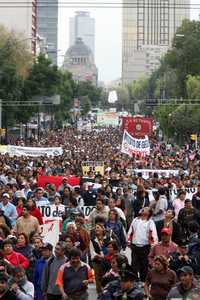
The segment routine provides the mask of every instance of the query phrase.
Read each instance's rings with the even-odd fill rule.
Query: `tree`
[[[95,106],[99,106],[102,100],[102,97],[103,93],[102,88],[94,86],[91,81],[80,81],[82,82],[78,82],[76,87],[75,90],[75,95],[77,98],[81,98],[83,96],[88,96],[91,102],[92,106],[97,107]]]
[[[189,99],[200,99],[200,76],[196,76],[188,75],[186,83],[187,94]]]
[[[87,115],[88,111],[89,112],[91,108],[91,102],[88,96],[85,96],[81,97],[81,111],[83,116]]]
[[[30,52],[27,47],[24,37],[13,32],[9,32],[2,26],[0,26],[0,97],[3,101],[2,116],[2,125],[6,128],[13,125],[18,120],[19,112],[21,112],[21,107],[17,105],[12,105],[12,101],[19,102],[23,99],[23,94],[24,80],[28,74],[28,70],[32,63],[32,56]]]

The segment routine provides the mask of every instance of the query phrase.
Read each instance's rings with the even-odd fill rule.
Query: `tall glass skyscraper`
[[[85,44],[89,47],[92,52],[94,57],[95,57],[95,19],[90,17],[90,13],[86,11],[77,11],[75,17],[71,18],[70,17],[69,36],[70,38],[69,43],[70,47],[73,46],[78,38],[81,38]]]
[[[156,61],[156,56],[158,61],[171,45],[176,30],[182,23],[183,19],[189,19],[190,15],[189,11],[190,0],[123,0],[122,34],[122,78],[123,84],[139,78],[143,74],[148,73],[146,66],[149,62],[149,66],[153,65]],[[152,62],[148,61],[146,56],[154,58]]]
[[[37,31],[40,36],[45,39],[45,42],[48,48],[47,49],[48,57],[51,59],[53,63],[57,65],[57,61],[58,41],[58,0],[51,0],[45,1],[41,0],[37,0]]]

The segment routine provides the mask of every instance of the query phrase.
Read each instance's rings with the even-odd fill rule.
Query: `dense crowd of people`
[[[27,144],[22,140],[16,141],[16,145],[39,147],[63,147],[63,155],[54,157],[36,157],[0,155],[0,299],[19,300],[63,300],[87,300],[90,283],[95,285],[98,300],[140,300],[144,299],[159,300],[186,299],[199,299],[200,295],[200,155],[200,149],[190,149],[187,144],[181,148],[175,145],[157,141],[155,136],[151,138],[151,155],[142,158],[136,155],[131,157],[121,153],[122,133],[119,128],[100,128],[87,132],[68,127],[61,130],[48,132],[41,137],[40,141],[30,140]],[[43,232],[45,220],[41,208],[52,206],[59,212],[60,230],[56,237],[57,241],[55,245],[45,239]],[[63,176],[61,184],[57,187],[51,181],[41,188],[37,178],[41,176]],[[80,185],[73,187],[68,184],[68,178],[72,175],[80,177]],[[82,162],[93,162],[87,173],[83,175]],[[95,162],[101,163],[104,170],[103,174],[95,170]],[[85,215],[84,207],[92,208],[89,215]]]

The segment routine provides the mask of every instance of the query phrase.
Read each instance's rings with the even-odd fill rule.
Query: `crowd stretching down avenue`
[[[156,300],[189,300],[200,299],[200,148],[181,147],[158,140],[156,135],[150,138],[150,155],[142,157],[135,155],[131,156],[121,153],[122,131],[117,127],[97,128],[90,131],[80,131],[70,126],[59,130],[44,132],[39,141],[32,139],[25,142],[21,139],[15,141],[15,145],[31,147],[62,147],[63,153],[57,156],[45,156],[35,157],[10,155],[6,153],[0,155],[0,300],[65,300],[85,300],[89,299],[108,300],[141,300],[145,299]],[[91,286],[96,292],[91,295]]]

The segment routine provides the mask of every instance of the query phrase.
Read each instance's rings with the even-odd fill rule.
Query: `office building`
[[[47,47],[47,51],[48,57],[52,60],[53,64],[57,65],[58,45],[58,0],[49,0],[45,2],[44,0],[37,0],[37,31],[40,37],[41,37],[45,40]]]
[[[2,25],[7,29],[10,31],[14,31],[17,33],[21,33],[22,35],[22,40],[27,40],[27,44],[29,44],[31,50],[34,55],[36,54],[36,38],[37,34],[36,30],[37,22],[37,17],[36,4],[37,0],[27,0],[23,3],[18,0],[0,0],[0,25]]]
[[[174,35],[177,29],[182,23],[183,19],[189,19],[189,8],[190,0],[155,0],[143,0],[133,1],[133,5],[130,1],[123,0],[122,35],[122,82],[125,84],[141,77],[148,73],[150,69],[154,70],[159,62],[162,56],[171,46]],[[146,62],[146,57],[149,57],[149,62]],[[150,61],[150,57],[154,57],[152,61]]]
[[[75,17],[71,18],[70,17],[69,35],[70,39],[69,40],[69,46],[73,46],[78,38],[81,38],[85,45],[89,47],[90,48],[92,52],[94,57],[95,57],[95,19],[90,17],[90,13],[85,11],[77,11]]]
[[[94,58],[92,52],[89,47],[85,44],[81,38],[77,38],[77,39],[74,45],[70,47],[69,48],[66,53],[63,65],[63,69],[68,71],[73,74],[73,79],[77,82],[84,81],[88,81],[92,82],[95,86],[97,85],[98,75],[98,71],[96,67],[94,62]]]

